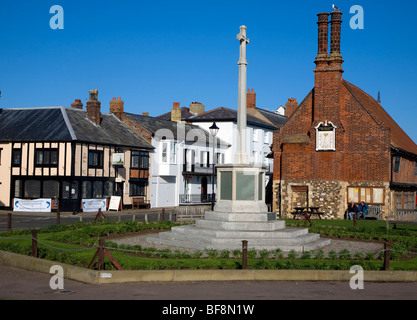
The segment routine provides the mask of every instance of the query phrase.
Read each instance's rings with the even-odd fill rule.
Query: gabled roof
[[[237,110],[227,108],[223,107],[220,107],[215,109],[207,111],[203,113],[188,118],[187,121],[192,122],[210,122],[214,121],[219,122],[226,121],[230,121],[237,122]],[[247,114],[247,124],[263,127],[270,128],[268,129],[276,130],[278,127],[273,126],[266,122],[254,116]]]
[[[154,148],[147,141],[135,133],[125,124],[112,114],[101,114],[101,125],[96,125],[87,118],[86,110],[84,110],[62,107],[38,107],[40,108],[0,109],[0,141],[5,142],[61,142],[76,141],[108,145],[117,145],[126,147],[145,148],[149,149]]]
[[[202,128],[198,126],[190,124],[185,124],[185,123],[162,119],[158,117],[144,116],[125,112],[123,116],[130,120],[135,122],[147,130],[152,133],[152,136],[160,139],[164,136],[168,138],[171,134],[175,140],[180,140],[185,138],[185,141],[190,142],[195,142],[195,138],[202,139],[207,142],[211,141],[210,133]],[[221,139],[217,138],[217,143],[225,146],[229,146],[231,145]],[[178,136],[182,134],[184,135],[184,137]]]
[[[257,108],[255,109],[259,112],[270,121],[277,127],[280,127],[285,124],[288,119],[286,116],[278,114],[274,112],[259,108]]]
[[[343,84],[362,106],[377,122],[389,128],[391,137],[391,143],[392,147],[401,149],[411,153],[417,154],[417,145],[401,128],[391,117],[380,104],[372,97],[359,88],[343,79],[342,81]]]

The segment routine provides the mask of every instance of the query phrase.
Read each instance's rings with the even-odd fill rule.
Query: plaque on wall
[[[335,131],[336,127],[334,126],[332,122],[324,121],[326,122],[321,122],[315,127],[316,131],[316,151],[335,151],[335,144],[336,140]]]

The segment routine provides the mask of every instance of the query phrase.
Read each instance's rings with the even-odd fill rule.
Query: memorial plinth
[[[190,225],[174,227],[168,232],[159,233],[159,237],[148,237],[146,241],[194,249],[240,250],[242,246],[242,240],[248,240],[248,248],[259,250],[265,249],[272,250],[279,248],[283,251],[292,251],[300,252],[318,249],[330,243],[330,239],[320,239],[319,234],[309,233],[307,228],[286,228],[285,221],[276,219],[276,214],[268,211],[265,201],[265,168],[261,165],[249,164],[246,149],[246,131],[247,127],[246,104],[246,45],[250,42],[246,37],[246,26],[241,26],[237,38],[240,42],[238,97],[237,138],[235,160],[233,164],[217,165],[217,198],[213,211],[206,211],[204,219],[197,220],[194,225]]]

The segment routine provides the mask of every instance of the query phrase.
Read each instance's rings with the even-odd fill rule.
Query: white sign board
[[[106,199],[82,199],[82,208],[83,212],[98,212],[99,209],[101,209],[101,211],[106,211]]]
[[[119,211],[120,204],[121,200],[121,197],[119,196],[111,196],[109,207],[109,210],[114,210]]]
[[[112,160],[112,164],[115,165],[123,165],[124,163],[124,153],[117,153],[113,154]]]
[[[51,198],[43,198],[31,200],[26,200],[18,198],[14,198],[14,211],[35,212],[51,212],[51,208],[52,200]]]

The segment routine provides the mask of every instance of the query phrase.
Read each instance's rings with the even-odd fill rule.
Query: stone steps
[[[249,240],[255,238],[288,238],[300,236],[308,233],[308,228],[286,228],[274,231],[251,230],[247,231],[243,230],[220,230],[199,228],[194,225],[184,225],[186,226],[173,227],[170,231],[181,234],[194,235],[201,235],[224,238],[236,238]]]
[[[152,236],[148,237],[146,241],[179,247],[202,250],[208,249],[227,250],[242,250],[242,240],[247,240],[249,249],[263,250],[261,249],[273,250],[278,248],[285,252],[293,250],[299,252],[315,250],[329,244],[331,240],[325,239],[320,239],[319,234],[309,233],[307,228],[287,228],[284,221],[280,220],[276,220],[275,214],[266,212],[262,213],[232,212],[234,213],[207,211],[204,219],[197,220],[194,225],[189,225],[174,227],[170,231],[159,233],[158,237]]]

